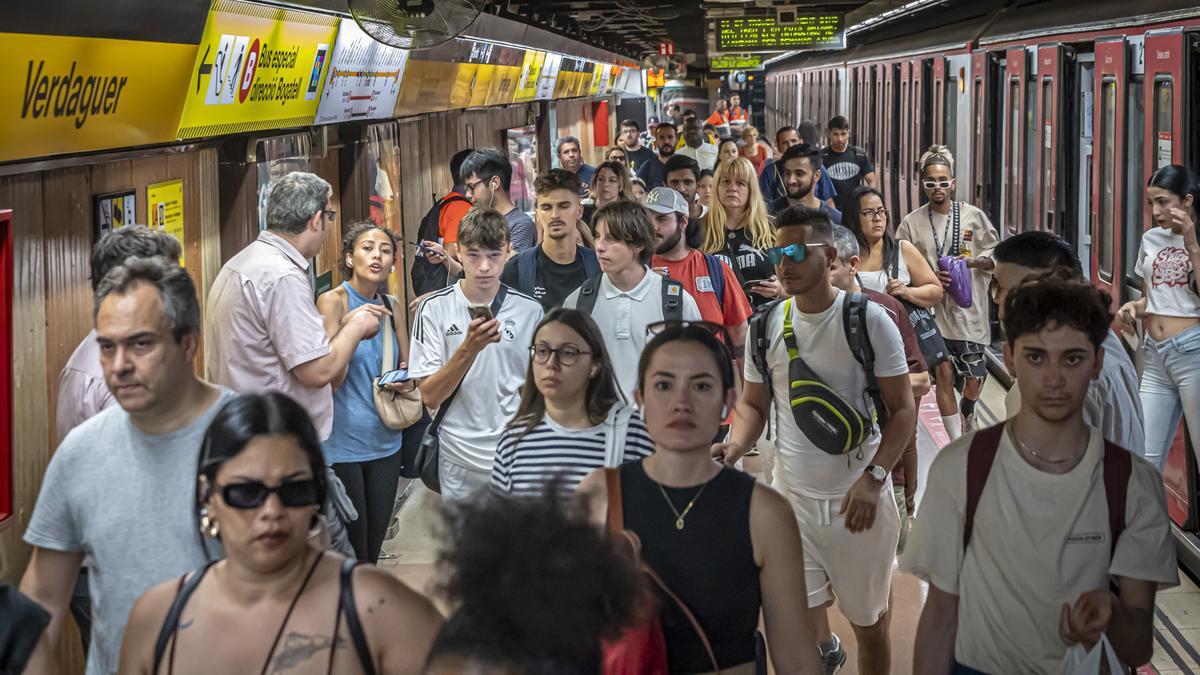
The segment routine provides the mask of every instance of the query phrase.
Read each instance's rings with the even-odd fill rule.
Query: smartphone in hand
[[[494,318],[490,305],[475,305],[473,304],[468,306],[468,312],[471,319],[481,319],[485,322]]]
[[[389,384],[407,381],[409,378],[409,374],[406,368],[392,370],[382,374],[377,380],[376,384],[381,388]]]

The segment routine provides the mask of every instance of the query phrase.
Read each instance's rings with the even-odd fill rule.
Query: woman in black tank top
[[[647,344],[640,360],[637,399],[657,450],[648,458],[619,468],[620,498],[625,528],[640,539],[642,561],[656,572],[697,621],[704,634],[702,639],[685,611],[673,602],[663,601],[662,625],[667,644],[671,674],[709,673],[719,668],[725,675],[751,675],[756,672],[756,633],[760,611],[764,616],[771,661],[777,673],[819,673],[818,652],[805,609],[806,592],[801,541],[794,514],[784,498],[747,475],[712,461],[711,441],[735,398],[732,361],[724,345],[715,336],[721,327],[705,323],[665,322],[649,327],[658,335]],[[610,495],[602,469],[591,474],[580,486],[596,523],[605,523]]]
[[[353,561],[315,547],[309,541],[326,494],[324,463],[316,433],[304,409],[283,394],[243,395],[227,403],[212,421],[201,449],[197,481],[198,535],[220,540],[227,558],[151,588],[135,604],[123,639],[120,672],[148,675],[162,673],[334,673],[419,673],[442,618],[429,602],[389,574],[369,566],[356,570]]]

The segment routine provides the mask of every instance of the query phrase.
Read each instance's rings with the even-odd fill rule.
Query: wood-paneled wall
[[[573,136],[579,139],[583,158],[585,162],[594,166],[602,162],[606,148],[594,145],[593,124],[593,103],[589,101],[566,100],[554,102],[556,129],[557,134],[551,141],[556,142],[558,137]],[[599,120],[600,124],[608,124],[608,120]]]
[[[217,209],[216,151],[206,149],[64,169],[28,173],[0,178],[0,204],[13,210],[14,269],[14,390],[21,393],[14,398],[13,469],[14,515],[0,524],[0,579],[15,583],[23,571],[30,551],[20,540],[32,511],[46,465],[57,441],[54,424],[57,395],[57,376],[73,351],[92,327],[92,297],[89,260],[93,239],[93,195],[123,189],[135,189],[139,222],[147,215],[146,185],[173,179],[184,180],[185,263],[202,297],[214,272],[205,268],[219,253],[219,241],[215,238]]]

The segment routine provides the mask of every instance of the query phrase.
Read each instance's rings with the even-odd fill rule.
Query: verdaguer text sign
[[[746,52],[812,49],[844,49],[844,17],[839,14],[812,14],[797,16],[795,24],[779,24],[773,16],[718,19],[717,25],[717,50]]]

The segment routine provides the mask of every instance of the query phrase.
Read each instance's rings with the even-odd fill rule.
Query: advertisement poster
[[[111,39],[0,33],[0,44],[4,45],[5,68],[0,69],[0,85],[8,94],[0,98],[0,161],[167,142],[173,140],[186,93],[184,86],[196,54],[196,46]]]
[[[526,52],[517,48],[497,46],[496,69],[492,77],[486,101],[488,106],[509,104],[513,102],[522,72],[522,66]]]
[[[528,50],[525,53],[520,82],[519,80],[515,97],[515,103],[533,101],[537,94],[539,76],[543,64],[547,56],[547,52]]]
[[[404,71],[410,52],[380,43],[369,36],[351,19],[342,19],[319,104],[315,123],[324,124],[365,119],[380,119],[392,117]]]
[[[541,68],[538,80],[537,87],[536,99],[541,100],[547,100],[553,98],[554,89],[557,81],[557,77],[561,64],[563,58],[561,54],[547,54],[544,62]]]
[[[318,108],[318,93],[329,63],[330,50],[334,43],[339,21],[337,17],[247,3],[236,0],[222,0],[210,11],[191,75],[178,135],[182,139],[313,124]]]
[[[136,215],[136,194],[135,190],[130,189],[117,192],[101,194],[94,197],[94,234],[96,242],[109,231],[137,222]]]
[[[169,181],[148,185],[146,189],[149,227],[162,230],[174,237],[180,244],[181,249],[185,252],[183,197],[183,183],[181,179]],[[181,254],[180,265],[184,265],[185,256]]]

